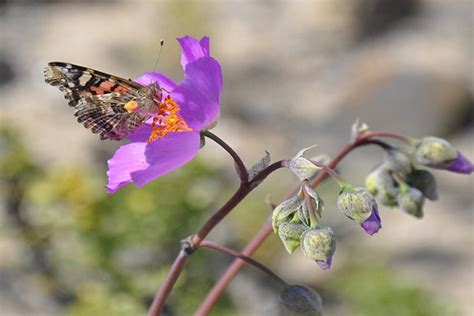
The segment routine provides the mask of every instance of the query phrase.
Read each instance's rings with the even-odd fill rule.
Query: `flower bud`
[[[419,170],[414,170],[406,176],[406,182],[409,186],[417,189],[421,191],[425,197],[431,200],[438,200],[437,188],[437,184],[434,176],[430,172],[426,170],[421,169]]]
[[[301,236],[300,243],[301,249],[304,255],[308,258],[315,261],[319,264],[322,269],[328,269],[330,266],[332,261],[332,257],[335,251],[336,243],[334,233],[330,227],[318,227],[318,228],[306,230]]]
[[[365,181],[366,187],[371,194],[376,197],[378,201],[384,205],[392,207],[397,205],[396,198],[400,191],[399,187],[388,170],[382,165],[370,173],[367,177]]]
[[[448,170],[455,172],[469,174],[473,172],[474,167],[470,161],[465,157],[453,146],[450,143],[443,139],[435,137],[425,137],[415,145],[416,149],[415,156],[417,161],[421,164],[432,168]]]
[[[386,151],[384,159],[384,165],[383,163],[384,168],[393,172],[398,172],[402,174],[408,174],[412,169],[412,163],[410,157],[405,153],[395,149]]]
[[[288,222],[292,219],[292,215],[298,211],[304,203],[304,199],[297,195],[284,201],[277,206],[273,211],[272,216],[272,226],[275,233],[278,233],[278,228],[280,224]]]
[[[409,188],[409,190],[405,192],[401,192],[397,198],[398,204],[401,209],[407,213],[419,218],[423,217],[423,212],[422,208],[424,203],[424,198],[423,193],[419,190],[415,188]]]
[[[321,297],[318,293],[311,289],[307,287],[300,285],[290,285],[281,293],[280,298],[281,302],[289,311],[293,313],[292,315],[317,316],[321,316],[323,311],[322,301]]]
[[[292,254],[296,248],[298,248],[300,244],[300,237],[309,227],[303,224],[299,223],[288,222],[290,223],[283,223],[279,225],[278,230],[278,234],[288,253]]]
[[[377,204],[374,197],[372,195],[368,190],[362,187],[350,187],[344,189],[340,194],[337,201],[338,209],[349,218],[354,220],[361,225],[368,234],[372,235],[377,232],[378,232],[381,227],[381,221],[378,213]]]

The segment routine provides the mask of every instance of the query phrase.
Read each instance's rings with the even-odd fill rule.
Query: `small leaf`
[[[248,180],[249,182],[253,180],[257,175],[267,167],[269,166],[271,159],[270,153],[266,151],[266,155],[260,159],[261,160],[254,165],[248,170]]]
[[[355,142],[359,136],[360,136],[368,132],[369,130],[369,126],[365,123],[363,121],[362,123],[358,117],[352,125],[351,130],[351,135],[350,139],[351,143]]]

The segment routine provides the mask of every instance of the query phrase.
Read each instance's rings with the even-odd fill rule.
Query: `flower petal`
[[[198,60],[189,64],[185,71],[185,78],[171,94],[173,98],[180,105],[180,114],[192,130],[199,131],[212,123],[217,117],[219,113],[220,101],[220,96],[223,84],[221,67],[215,59],[210,57],[203,57]]]
[[[158,72],[145,72],[143,75],[133,80],[134,81],[144,86],[150,85],[151,83],[156,82],[158,83],[161,89],[166,90],[163,92],[169,92],[173,90],[177,85],[174,81],[174,80],[163,74]]]
[[[205,36],[198,42],[194,37],[186,36],[181,38],[177,38],[178,41],[182,49],[181,63],[183,70],[186,70],[187,65],[192,62],[193,62],[202,57],[209,57],[210,55],[209,41],[209,37]]]
[[[381,224],[381,220],[376,207],[374,207],[373,206],[371,215],[361,224],[362,228],[370,235],[372,235],[376,233],[380,230],[382,226]]]
[[[145,169],[136,171],[131,174],[132,179],[139,187],[153,180],[178,168],[190,161],[196,156],[201,145],[199,133],[193,132],[178,132],[167,134],[164,138],[154,142],[149,143],[145,150],[146,160],[149,166]]]
[[[326,261],[322,260],[315,260],[315,262],[319,265],[321,269],[326,270],[330,268],[332,263],[332,257],[329,257]]]
[[[174,170],[190,161],[198,152],[200,145],[200,137],[199,133],[191,132],[184,132],[180,133],[171,133],[167,135],[162,139],[151,143],[143,142],[134,142],[120,147],[114,155],[108,162],[109,169],[107,173],[109,180],[106,188],[109,194],[113,193],[123,186],[132,182],[139,186],[141,186],[157,178]],[[138,137],[145,132],[145,128],[133,137]]]
[[[458,153],[457,158],[445,168],[447,170],[459,173],[470,174],[474,171],[474,165],[463,155],[459,152]]]
[[[121,187],[132,182],[131,174],[133,171],[145,169],[148,166],[145,155],[146,142],[136,142],[134,143],[130,143],[122,146],[116,151],[114,155],[108,162],[108,169],[107,173],[108,179],[108,183],[105,187],[110,195],[115,192]]]

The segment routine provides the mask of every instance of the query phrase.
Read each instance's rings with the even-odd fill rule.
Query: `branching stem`
[[[207,315],[213,306],[217,301],[226,288],[244,265],[245,261],[239,259],[235,259],[218,281],[214,285],[195,313],[196,316],[202,316]],[[381,137],[393,138],[405,142],[410,142],[410,138],[390,132],[368,132],[358,138],[353,142],[346,145],[331,161],[326,167],[333,169],[338,165],[340,161],[346,157],[351,151],[360,146],[371,144],[375,144],[380,146],[385,149],[392,147],[389,144],[374,138]],[[266,221],[257,233],[252,239],[244,248],[240,254],[250,256],[259,248],[272,232],[272,226],[270,221]],[[310,181],[310,185],[314,188],[318,186],[328,175],[327,170],[323,169],[319,174]],[[299,189],[299,185],[288,192],[288,194],[282,199],[285,200],[296,194]]]

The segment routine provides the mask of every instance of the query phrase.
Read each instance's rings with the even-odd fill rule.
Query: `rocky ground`
[[[311,1],[278,1],[274,2],[216,1],[117,1],[91,2],[31,1],[3,2],[0,6],[0,71],[1,115],[23,131],[36,158],[44,164],[78,164],[92,161],[91,150],[103,144],[74,122],[71,112],[57,90],[44,85],[42,70],[48,61],[61,60],[88,66],[126,77],[134,77],[153,67],[161,38],[167,40],[158,68],[178,80],[182,77],[175,37],[189,34],[195,36],[210,35],[212,50],[223,66],[225,87],[223,92],[222,117],[215,132],[228,141],[249,161],[257,160],[265,149],[271,151],[275,159],[287,157],[303,147],[317,143],[319,151],[332,154],[346,142],[351,122],[358,116],[374,129],[390,130],[414,136],[437,135],[447,138],[474,161],[472,49],[472,1],[410,0],[396,2],[371,0],[346,1],[315,0]],[[384,253],[396,269],[451,300],[463,315],[473,315],[473,178],[438,172],[441,201],[426,204],[426,218],[420,221],[391,210],[384,214],[384,231],[374,239],[360,238],[366,247]],[[44,305],[44,300],[31,283],[15,284],[15,272],[9,269],[9,257],[18,255],[20,251],[14,239],[0,240],[1,307],[4,315],[21,315],[32,306]],[[363,153],[355,155],[342,169],[355,182],[360,181],[381,156]],[[298,265],[300,274],[314,267],[292,255],[275,266]],[[231,291],[238,299],[249,282],[236,282]],[[26,303],[13,299],[17,292],[32,291]],[[210,146],[201,153],[214,160],[218,150]],[[248,314],[259,315],[257,304],[251,306]],[[44,315],[54,315],[54,306],[50,306]],[[288,278],[298,279],[298,275],[287,275]],[[449,293],[439,293],[449,288]]]

